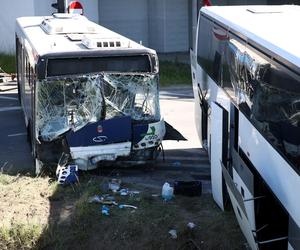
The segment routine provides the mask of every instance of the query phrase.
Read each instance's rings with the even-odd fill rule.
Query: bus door
[[[211,175],[212,191],[213,197],[215,201],[222,210],[224,210],[224,183],[222,175],[222,164],[226,166],[227,157],[228,149],[228,113],[222,106],[215,102],[213,102],[211,106]]]

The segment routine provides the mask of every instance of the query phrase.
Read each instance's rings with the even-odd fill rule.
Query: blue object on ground
[[[108,207],[105,205],[103,205],[102,208],[102,214],[108,216],[109,216],[109,207]]]

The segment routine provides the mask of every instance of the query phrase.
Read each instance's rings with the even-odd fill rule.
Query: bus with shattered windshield
[[[235,215],[251,249],[300,249],[300,58],[298,26],[300,22],[300,6],[222,6],[204,7],[200,10],[195,45],[191,53],[191,67],[195,100],[195,115],[197,131],[203,147],[207,149],[211,164],[211,178],[213,198],[222,210],[231,202]]]
[[[90,21],[82,15],[55,14],[47,17],[22,17],[17,19],[16,29],[17,73],[19,97],[24,113],[25,121],[37,170],[43,165],[56,165],[60,159],[77,165],[79,169],[86,170],[96,168],[98,162],[120,162],[138,164],[155,160],[161,149],[161,143],[165,134],[165,123],[160,114],[158,85],[159,81],[158,59],[155,51],[145,47],[129,39]]]

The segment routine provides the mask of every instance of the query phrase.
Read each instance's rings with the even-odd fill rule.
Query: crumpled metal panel
[[[51,141],[57,138],[64,133],[71,129],[76,131],[88,124],[103,119],[109,119],[119,116],[131,116],[132,120],[143,121],[152,121],[160,119],[158,88],[158,74],[140,74],[118,73],[100,73],[98,74],[50,78],[37,82],[36,121],[36,129],[39,139],[46,141]]]

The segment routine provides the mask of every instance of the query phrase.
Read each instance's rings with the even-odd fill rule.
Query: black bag
[[[174,194],[176,195],[195,196],[200,196],[202,193],[202,182],[198,180],[196,181],[175,181],[174,184]]]

